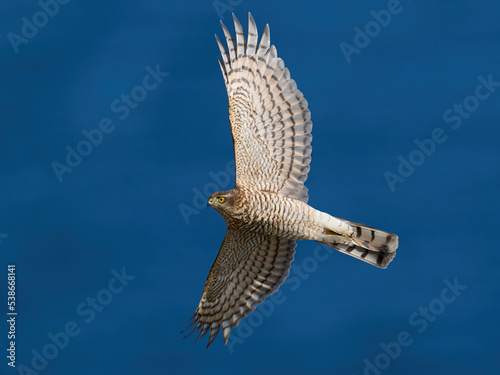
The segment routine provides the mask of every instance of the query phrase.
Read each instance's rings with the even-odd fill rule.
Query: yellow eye
[[[217,199],[219,200],[217,201],[221,203],[225,202],[225,198],[223,197],[218,197]]]

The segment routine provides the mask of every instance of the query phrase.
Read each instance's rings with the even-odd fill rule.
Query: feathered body
[[[243,188],[236,188],[225,192],[215,192],[212,197],[225,197],[225,204],[217,204],[215,199],[211,205],[222,215],[230,229],[239,230],[245,230],[268,236],[282,237],[292,240],[313,240],[335,248],[381,268],[385,268],[395,255],[395,251],[398,245],[398,236],[366,226],[337,218],[315,209],[302,201],[266,191],[259,191]]]

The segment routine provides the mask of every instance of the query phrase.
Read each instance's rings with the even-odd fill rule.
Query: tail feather
[[[320,242],[341,252],[381,268],[386,268],[396,255],[396,250],[398,246],[398,236],[394,234],[361,224],[348,221],[333,217],[328,215],[323,222],[325,225]]]
[[[396,254],[395,252],[390,253],[386,253],[378,251],[369,250],[363,247],[355,245],[348,245],[340,243],[328,243],[324,242],[322,243],[345,254],[349,255],[366,262],[372,265],[376,266],[380,268],[387,268],[388,264],[392,261]]]
[[[351,237],[354,243],[369,250],[378,251],[389,253],[395,252],[398,246],[398,236],[392,233],[379,230],[378,229],[361,224],[352,222],[347,223],[353,228],[354,232]]]

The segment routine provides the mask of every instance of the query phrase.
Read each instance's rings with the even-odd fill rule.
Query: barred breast
[[[282,237],[294,240],[301,240],[310,239],[316,230],[313,219],[315,210],[302,201],[295,199],[286,197],[275,193],[263,191],[255,191],[247,189],[240,189],[239,195],[241,207],[246,207],[242,220],[242,226],[249,230],[268,235]]]

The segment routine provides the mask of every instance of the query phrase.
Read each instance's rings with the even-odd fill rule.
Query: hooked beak
[[[211,198],[210,197],[207,203],[207,207],[211,206],[213,202],[213,199]]]

